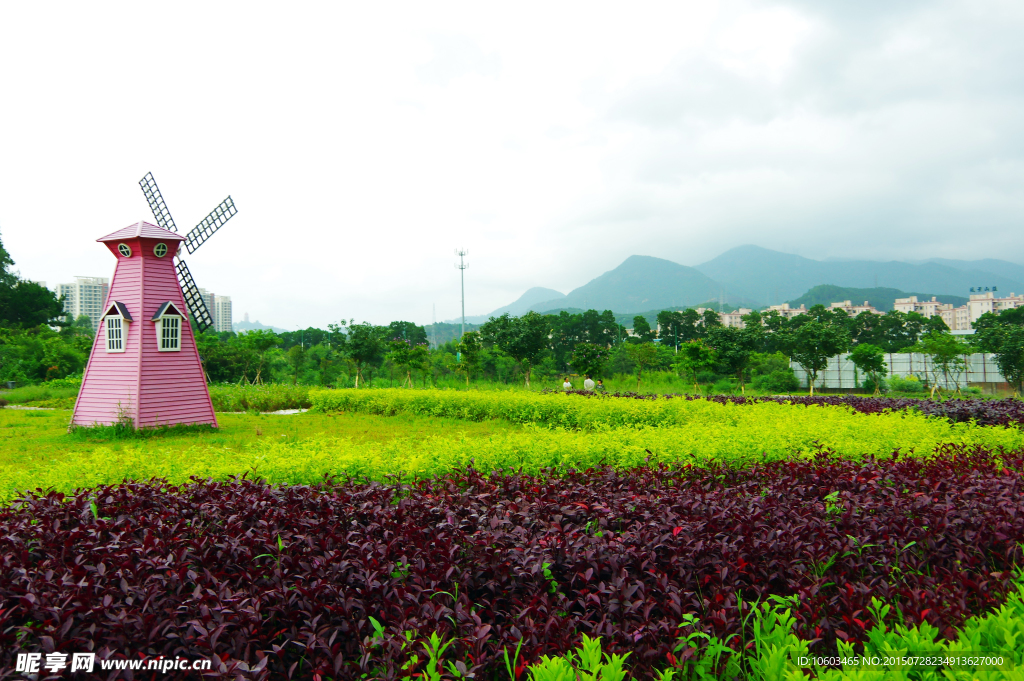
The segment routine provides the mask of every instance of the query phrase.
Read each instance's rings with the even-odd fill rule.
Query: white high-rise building
[[[199,288],[198,290],[205,304],[210,315],[215,319],[215,314],[214,305],[215,297],[214,293],[203,288]]]
[[[230,296],[214,296],[214,304],[212,310],[214,321],[214,327],[217,332],[232,331],[232,304]]]
[[[57,284],[54,290],[58,297],[65,296],[64,309],[67,321],[72,322],[82,315],[87,315],[90,319],[95,332],[98,328],[99,324],[104,312],[103,308],[109,291],[109,279],[100,277],[84,277],[78,276],[74,283]]]

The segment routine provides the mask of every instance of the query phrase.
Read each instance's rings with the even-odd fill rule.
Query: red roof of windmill
[[[96,241],[101,242],[115,241],[137,237],[184,241],[185,237],[173,232],[143,221],[139,222],[100,238]]]

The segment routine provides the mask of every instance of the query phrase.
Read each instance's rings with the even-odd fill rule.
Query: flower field
[[[50,466],[0,465],[0,481],[9,504],[0,513],[0,678],[25,678],[10,671],[17,650],[96,651],[102,656],[217,656],[215,675],[231,678],[370,679],[555,679],[558,658],[586,643],[574,662],[606,655],[602,678],[675,679],[913,678],[1018,679],[1024,670],[1024,554],[1024,442],[1015,418],[996,426],[897,406],[860,410],[849,404],[582,398],[574,395],[401,390],[310,391],[313,413],[284,417],[232,416],[222,433],[85,444],[68,438],[65,452],[54,446]],[[874,669],[824,669],[813,657],[900,652],[909,655],[997,656],[1001,664],[897,665]],[[277,423],[297,424],[286,438],[270,431]],[[24,495],[29,480],[19,469],[29,469],[40,492]],[[386,423],[409,424],[385,433]]]

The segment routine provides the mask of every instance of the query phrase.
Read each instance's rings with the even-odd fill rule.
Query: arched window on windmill
[[[106,352],[111,353],[124,353],[126,347],[128,324],[134,320],[123,303],[116,301],[108,309],[104,317],[104,327],[106,339]]]
[[[151,319],[155,323],[157,350],[164,352],[177,352],[181,350],[181,335],[184,316],[171,301],[162,304]]]

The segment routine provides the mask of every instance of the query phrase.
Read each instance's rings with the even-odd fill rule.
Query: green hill
[[[880,286],[906,291],[932,291],[932,295],[966,296],[972,286],[998,286],[1000,292],[1024,291],[1024,284],[1004,275],[1016,273],[1011,262],[998,272],[975,269],[989,266],[992,261],[945,261],[959,265],[955,267],[939,262],[925,262],[918,264],[895,261],[886,262],[864,261],[818,261],[791,254],[786,254],[755,246],[748,245],[734,248],[695,268],[722,285],[726,294],[755,300],[760,307],[793,299],[815,286],[825,283],[842,287],[875,288]]]
[[[695,269],[659,258],[635,255],[628,258],[616,268],[603,274],[559,299],[534,304],[530,308],[538,312],[575,308],[580,309],[610,309],[622,314],[635,314],[655,309],[659,310],[680,307],[695,307],[710,298],[718,298],[722,288],[719,284]]]
[[[814,305],[820,304],[828,307],[831,303],[849,300],[855,305],[859,305],[866,301],[881,312],[887,312],[893,309],[895,299],[916,296],[920,302],[932,299],[932,294],[916,293],[908,293],[897,289],[881,287],[873,288],[858,288],[842,287],[834,285],[819,285],[813,287],[800,297],[787,302],[793,307],[798,307],[802,304],[809,308]],[[934,295],[937,300],[944,303],[950,303],[957,307],[966,304],[968,298],[952,295]]]

